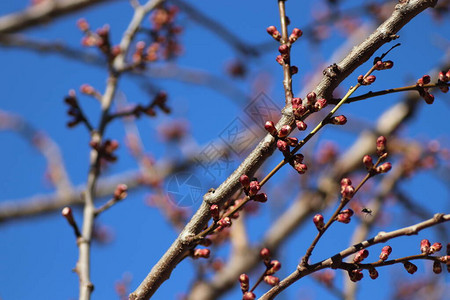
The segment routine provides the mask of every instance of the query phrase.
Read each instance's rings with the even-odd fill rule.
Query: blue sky
[[[80,126],[69,130],[65,125],[68,119],[63,99],[69,89],[78,89],[81,84],[88,83],[103,91],[107,74],[105,69],[55,55],[11,48],[0,47],[0,80],[1,84],[0,109],[21,116],[37,129],[47,133],[60,146],[69,176],[75,186],[86,182],[88,163],[88,133]],[[0,283],[0,298],[5,299],[76,299],[78,294],[78,278],[71,270],[75,265],[78,251],[69,227],[59,213],[0,224]],[[114,240],[108,245],[93,244],[92,253],[92,279],[96,287],[92,299],[117,299],[113,283],[127,272],[132,274],[131,290],[135,288],[168,247],[177,235],[158,210],[145,205],[145,198],[152,191],[140,189],[124,201],[101,216],[99,221],[114,232]],[[154,119],[141,118],[137,123],[146,150],[157,159],[173,159],[180,156],[180,149],[161,143],[155,127],[178,118],[188,120],[193,143],[203,150],[210,140],[220,139],[220,134],[237,118],[245,119],[243,99],[231,98],[216,90],[173,80],[146,78],[145,82],[167,90],[173,113],[169,116],[160,114]],[[230,60],[239,56],[229,45],[210,31],[181,14],[179,20],[184,29],[181,40],[185,52],[176,60],[180,66],[195,70],[205,70],[221,78],[224,84],[232,84],[253,100],[263,91],[276,105],[283,106],[282,70],[275,61],[277,43],[258,58],[245,58],[249,68],[249,76],[244,79],[231,79],[224,74],[224,68]],[[400,32],[401,45],[388,56],[396,64],[392,70],[377,74],[377,82],[370,88],[375,90],[411,84],[441,62],[449,44],[449,18],[436,23],[428,12],[415,19]],[[0,173],[1,201],[26,198],[33,195],[52,193],[52,188],[45,180],[46,161],[28,142],[13,132],[1,131],[0,164],[5,172]],[[198,1],[193,5],[248,43],[260,45],[272,41],[264,29],[271,24],[279,27],[277,1],[233,1]],[[77,19],[84,16],[95,29],[106,23],[111,25],[112,41],[118,42],[132,15],[128,1],[114,1],[23,32],[29,37],[61,42],[80,49],[81,34],[75,25]],[[400,129],[400,135],[421,141],[438,138],[444,147],[449,147],[448,131],[449,95],[435,91],[435,104],[423,106],[408,126]],[[355,139],[360,122],[370,128],[378,116],[391,105],[401,100],[400,95],[391,95],[346,106],[341,110],[349,119],[348,130],[325,129],[319,140],[334,140],[342,151]],[[294,91],[298,93],[319,62],[326,62],[345,39],[335,29],[330,40],[317,47],[301,39],[293,46],[292,61],[301,71],[294,78]],[[448,212],[448,182],[439,181],[431,170],[401,184],[422,206],[433,202],[432,212]],[[280,277],[291,273],[314,233],[309,225],[288,239],[280,252],[283,265]],[[163,284],[154,299],[172,299],[188,290],[194,270],[192,261],[184,261],[175,269],[170,280]],[[346,227],[338,223],[321,242],[324,246],[316,254],[315,259],[325,258],[346,246],[356,222]],[[366,299],[382,299],[389,293],[387,275],[404,276],[400,266],[381,270],[380,279],[375,281],[366,278],[359,284]],[[311,22],[311,10],[321,10],[317,1],[287,1],[287,9],[293,26],[301,28]],[[320,289],[314,281],[305,279],[290,288],[280,299],[291,299],[301,293],[309,298],[334,299],[329,293]],[[251,217],[248,222],[251,241],[258,241],[269,221],[273,219],[275,204],[266,203],[258,217]],[[396,254],[404,256],[418,253],[419,240],[426,237],[435,240],[434,230],[427,230],[416,237],[399,239],[391,243]],[[118,86],[129,102],[147,103],[149,97],[133,77],[125,76]],[[123,145],[119,151],[119,161],[108,170],[108,175],[139,168]],[[384,231],[417,222],[392,206],[388,209],[395,221]],[[23,9],[30,1],[0,1],[0,15]],[[96,101],[83,96],[81,102],[89,117],[96,121],[99,112]],[[107,128],[106,136],[124,142],[124,128],[120,121]],[[207,182],[205,188],[214,187],[230,173],[240,160],[234,156],[228,171]],[[432,265],[419,263],[421,274],[429,273]],[[355,83],[354,77],[342,83],[342,90]],[[264,170],[282,158],[277,152]],[[283,176],[277,176],[267,189],[275,188]],[[370,66],[365,64],[355,72],[355,76],[364,73]],[[226,299],[237,299],[240,293],[236,288]],[[344,1],[344,7],[354,7],[360,1]],[[265,89],[251,88],[261,81]],[[449,276],[441,274],[440,280],[448,282]],[[81,223],[81,213],[77,210],[75,216]],[[257,290],[260,296],[266,287]],[[293,173],[285,169],[282,174]],[[226,249],[219,253],[226,256]],[[387,44],[381,51],[389,49]]]

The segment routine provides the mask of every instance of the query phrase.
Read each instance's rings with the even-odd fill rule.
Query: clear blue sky
[[[65,125],[68,119],[63,99],[69,89],[78,89],[81,84],[88,83],[103,91],[107,70],[75,60],[68,60],[58,55],[0,47],[0,109],[23,117],[36,128],[45,132],[60,146],[69,176],[75,186],[86,182],[88,163],[88,134],[84,128],[68,129]],[[0,298],[5,299],[75,299],[78,295],[78,278],[72,271],[79,253],[72,232],[58,212],[50,215],[0,224]],[[132,291],[178,235],[156,209],[146,206],[145,199],[151,191],[140,190],[101,216],[99,222],[113,230],[114,240],[108,245],[94,244],[92,248],[92,279],[95,285],[93,299],[117,299],[113,283],[129,271],[133,277],[131,285]],[[236,118],[244,118],[242,99],[230,97],[216,90],[172,80],[145,78],[146,82],[168,90],[172,116],[159,115],[153,119],[143,118],[137,122],[146,148],[157,159],[179,157],[179,151],[161,143],[155,129],[158,124],[175,119],[189,119],[192,138],[202,149],[211,140],[218,139]],[[223,73],[226,63],[236,56],[234,49],[210,31],[181,14],[179,19],[185,30],[181,38],[185,53],[176,61],[183,67],[208,71],[224,79],[223,84],[232,84],[254,99],[261,90],[252,89],[257,78],[263,80],[265,93],[276,105],[283,106],[282,70],[275,61],[277,43],[259,58],[248,59],[250,76],[243,80],[232,80]],[[449,18],[434,22],[428,12],[415,19],[400,32],[401,47],[395,49],[388,57],[395,62],[395,68],[379,75],[373,90],[400,86],[412,83],[438,64],[449,49]],[[28,142],[13,132],[0,132],[0,164],[3,170],[0,174],[1,201],[25,198],[37,194],[50,194],[53,188],[45,181],[45,160]],[[268,43],[271,39],[264,30],[268,25],[280,26],[276,1],[231,1],[197,1],[195,6],[250,44]],[[112,41],[118,42],[132,15],[129,2],[121,0],[80,12],[25,32],[29,37],[62,42],[80,49],[81,34],[75,25],[77,19],[84,16],[95,29],[107,23],[111,25]],[[410,125],[401,129],[401,135],[422,140],[439,139],[444,146],[449,146],[448,130],[449,96],[435,91],[436,101],[432,106],[424,105]],[[294,78],[294,91],[298,92],[318,61],[328,61],[331,54],[343,43],[343,36],[334,29],[331,40],[316,49],[301,38],[294,46],[292,62],[301,70]],[[437,181],[431,170],[404,183],[403,188],[422,204],[433,203],[432,212],[448,212],[448,182]],[[360,120],[370,128],[379,114],[401,99],[397,94],[343,107],[342,111],[349,119],[348,127],[353,129]],[[283,264],[281,278],[292,271],[314,233],[308,226],[287,240],[279,257]],[[187,259],[175,269],[170,280],[163,284],[154,299],[172,299],[188,290],[194,270],[193,263]],[[366,299],[383,299],[390,292],[387,276],[406,276],[400,266],[379,271],[381,279],[372,282],[366,274],[361,284],[361,294]],[[344,228],[341,223],[322,241],[325,246],[313,257],[319,260],[345,247],[354,223]],[[294,26],[301,28],[311,22],[311,9],[320,10],[317,1],[287,1],[288,14]],[[305,279],[291,287],[281,299],[292,299],[301,293],[305,298],[333,299],[332,295],[318,287],[314,281]],[[404,256],[418,253],[418,242],[425,237],[435,240],[434,230],[427,230],[417,237],[400,239],[392,243],[395,254]],[[275,204],[268,203],[261,209],[261,216],[250,218],[251,240],[256,241],[262,235],[265,224],[274,217],[270,210],[279,209]],[[146,103],[148,96],[131,77],[124,77],[119,86],[129,102]],[[355,139],[357,130],[325,130],[320,139],[333,139],[343,151]],[[108,175],[138,168],[124,146],[119,151],[119,161],[108,170]],[[196,173],[206,188],[214,187],[232,171],[240,160],[235,156],[226,172],[204,182],[201,172]],[[0,2],[1,15],[22,9],[29,4],[28,0]],[[405,217],[391,206],[392,218],[398,220],[382,230],[388,230],[418,220]],[[124,130],[121,122],[117,122],[108,128],[106,135],[123,142]],[[89,116],[96,120],[98,109],[95,101],[86,97],[81,100]],[[429,273],[432,265],[419,263],[420,274]],[[226,299],[238,299],[241,292],[235,289]],[[344,8],[358,5],[359,1],[344,1]],[[369,68],[367,63],[355,72],[355,77]],[[355,83],[353,78],[344,82],[342,90]],[[441,274],[438,278],[448,283],[449,276]],[[269,166],[282,157],[277,152]],[[81,213],[77,210],[75,216],[81,223]],[[276,180],[266,188],[278,186]],[[257,291],[260,296],[265,286]]]

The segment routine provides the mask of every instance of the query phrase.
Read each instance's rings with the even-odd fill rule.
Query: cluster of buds
[[[265,128],[269,133],[270,134],[276,138],[277,142],[277,148],[286,156],[290,154],[290,147],[292,146],[296,146],[298,143],[298,139],[293,137],[288,137],[288,136],[292,130],[291,126],[287,125],[282,126],[279,131],[275,128],[275,124],[271,121],[267,121],[265,124]]]
[[[104,53],[108,59],[108,61],[112,61],[112,59],[120,53],[120,49],[116,46],[112,47],[110,41],[110,30],[109,25],[105,25],[101,28],[97,29],[95,32],[91,30],[88,22],[84,19],[79,19],[77,22],[77,26],[84,34],[81,43],[83,46],[90,47],[98,47],[102,53]]]
[[[447,72],[441,71],[439,74],[438,80],[438,84],[443,83],[448,83],[450,80],[450,68]],[[447,93],[449,90],[449,86],[439,86],[440,90],[444,93]]]
[[[336,219],[339,222],[346,224],[350,223],[351,219],[351,215],[352,217],[354,213],[352,209],[346,209],[340,212],[339,213]]]
[[[383,70],[390,69],[392,68],[394,64],[393,61],[390,60],[386,61],[381,61],[381,59],[379,60],[377,60],[375,64],[375,69],[378,70]]]
[[[101,145],[97,141],[93,141],[93,139],[90,143],[90,146],[98,152],[100,157],[105,160],[109,162],[113,162],[117,160],[117,156],[113,153],[116,151],[119,146],[119,144],[117,140],[109,140],[109,139],[104,141]]]
[[[353,269],[355,270],[348,271],[349,277],[352,282],[355,282],[359,281],[363,278],[363,274],[361,269]]]
[[[160,44],[156,42],[151,43],[146,49],[146,45],[144,41],[140,41],[136,43],[135,51],[132,56],[132,60],[135,65],[141,67],[141,68],[145,67],[145,62],[153,62],[157,60],[158,60],[158,51],[160,48]]]
[[[342,196],[342,200],[349,200],[354,196],[355,190],[353,186],[352,185],[352,181],[348,178],[343,178],[340,183],[341,187],[341,188],[340,192]]]
[[[262,259],[266,267],[266,270],[264,274],[264,282],[272,286],[277,285],[279,282],[279,278],[272,275],[274,274],[281,269],[281,263],[277,260],[271,260],[271,254],[269,249],[265,248],[262,248],[260,252],[260,256]]]
[[[260,202],[266,202],[267,200],[267,195],[264,193],[258,193],[261,187],[258,181],[257,180],[253,180],[251,181],[249,177],[246,175],[241,175],[239,180],[241,184],[246,195],[248,196],[255,201]]]
[[[414,274],[417,270],[418,269],[416,265],[408,261],[407,261],[403,263],[404,265],[404,267],[409,274]]]
[[[290,165],[300,174],[304,174],[307,170],[307,165],[303,163],[304,156],[301,154],[295,154],[289,161]]]
[[[301,114],[299,117],[303,114],[306,110],[311,108],[312,111],[319,111],[327,105],[327,100],[323,98],[317,98],[317,96],[315,92],[311,92],[307,94],[306,99],[306,107],[305,107],[300,106],[302,102],[300,98],[299,105]],[[294,104],[293,102],[293,106],[294,108]]]
[[[370,252],[366,249],[363,249],[359,251],[355,254],[353,261],[355,263],[359,263],[363,261],[364,259],[368,257],[369,253]]]
[[[167,93],[163,91],[160,91],[154,98],[150,104],[146,106],[137,105],[133,110],[133,115],[137,116],[135,117],[140,117],[142,113],[143,113],[149,116],[154,116],[156,115],[155,108],[156,107],[160,108],[163,112],[167,114],[171,112],[170,108],[166,105],[167,99]]]
[[[69,127],[73,127],[86,120],[78,103],[75,92],[74,90],[69,90],[69,95],[65,97],[64,101],[69,107],[67,111],[67,114],[73,118],[67,122],[67,126]]]
[[[385,173],[391,170],[392,166],[391,163],[387,162],[380,165],[375,168],[374,169],[374,165],[372,157],[368,155],[365,155],[362,160],[367,170],[373,174],[376,174]],[[376,151],[377,155],[383,159],[387,154],[386,144],[387,140],[384,136],[381,136],[377,138],[376,145]]]
[[[178,42],[178,36],[183,31],[181,27],[175,24],[175,20],[179,10],[177,6],[162,6],[154,10],[150,17],[151,28],[150,37],[159,45],[153,44],[147,50],[147,55],[146,60],[151,61],[156,60],[159,56],[156,51],[159,51],[161,56],[166,59],[179,55],[182,51],[182,47]]]
[[[192,256],[194,259],[201,258],[209,258],[210,254],[210,250],[208,249],[195,249],[192,255]]]
[[[417,80],[416,85],[418,88],[419,86],[419,95],[424,99],[427,104],[432,104],[434,101],[435,96],[428,92],[429,89],[424,87],[424,85],[426,85],[430,83],[431,82],[431,78],[429,75],[425,75],[423,76]]]
[[[321,231],[323,230],[325,225],[324,223],[324,219],[323,215],[319,214],[317,214],[313,217],[313,221],[316,227],[319,231]]]
[[[357,79],[358,83],[361,85],[369,85],[376,81],[376,77],[375,75],[371,75],[367,76],[359,75]]]
[[[389,245],[383,247],[379,257],[380,259],[380,260],[384,261],[387,260],[392,251],[392,249]]]

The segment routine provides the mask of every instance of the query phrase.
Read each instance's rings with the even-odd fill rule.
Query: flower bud
[[[376,146],[377,153],[379,156],[384,155],[382,154],[386,153],[386,145],[387,141],[386,137],[382,136],[377,137]]]
[[[276,56],[276,60],[282,67],[284,64],[284,60],[282,55],[278,55]]]
[[[260,257],[264,260],[269,260],[271,256],[270,250],[267,248],[262,248],[260,251]]]
[[[342,125],[346,124],[347,120],[347,119],[344,115],[340,115],[340,116],[333,117],[331,120],[331,123],[335,125]]]
[[[88,30],[89,30],[90,27],[88,22],[83,18],[81,18],[77,20],[77,26],[80,30],[84,32]]]
[[[265,128],[272,136],[276,136],[278,134],[274,124],[272,121],[267,121],[265,124]]]
[[[279,52],[283,55],[287,55],[289,52],[289,46],[286,44],[282,44],[281,46],[280,44],[278,51],[279,49]]]
[[[286,141],[280,140],[278,140],[277,143],[277,147],[282,153],[287,154],[290,150],[288,145]]]
[[[195,248],[193,257],[196,258],[209,258],[210,254],[210,250],[208,249],[196,249]]]
[[[296,66],[292,66],[291,65],[290,70],[291,75],[297,74],[298,72],[298,67]]]
[[[242,300],[252,300],[256,299],[256,295],[252,292],[245,292],[243,295],[243,296]]]
[[[321,214],[317,214],[313,217],[313,221],[317,229],[320,231],[323,229],[325,224],[324,223],[324,219],[322,215]]]
[[[69,224],[73,226],[76,225],[75,221],[73,217],[72,211],[70,207],[64,207],[61,212],[62,216],[65,217]]]
[[[214,221],[218,221],[219,219],[219,206],[215,204],[213,204],[212,206],[211,204],[210,211],[211,217],[212,217]]]
[[[220,226],[224,228],[226,227],[230,227],[231,225],[231,219],[228,217],[226,217],[221,219],[216,223]]]
[[[433,266],[433,272],[436,274],[440,274],[442,271],[442,267],[440,262],[438,261],[434,261]]]
[[[269,26],[267,29],[267,33],[271,35],[275,40],[279,41],[281,39],[281,35],[279,31],[277,30],[275,26]]]
[[[340,212],[337,217],[337,221],[342,223],[347,224],[351,221],[351,217],[354,213],[353,210],[349,209],[347,209]]]
[[[316,101],[316,96],[315,92],[311,92],[309,93],[308,93],[306,98],[307,100],[308,105],[310,105]]]
[[[391,254],[392,250],[393,249],[389,246],[384,246],[382,249],[380,256],[379,255],[380,260],[384,260],[383,261],[387,260],[389,255]]]
[[[239,180],[242,186],[247,189],[248,187],[249,189],[250,181],[250,180],[248,176],[244,174],[245,175],[241,175]]]
[[[353,260],[354,263],[358,263],[362,261],[366,258],[368,257],[369,253],[370,252],[366,249],[361,249],[363,250],[358,251],[355,256]]]
[[[259,193],[261,194],[257,194],[253,199],[255,201],[263,203],[267,202],[267,195],[264,193]]]
[[[290,43],[294,43],[297,39],[303,35],[303,33],[300,29],[296,28],[294,28],[290,36],[289,37],[289,41]]]
[[[303,131],[307,129],[307,125],[304,121],[298,120],[296,120],[296,125],[299,131]]]
[[[261,187],[262,186],[260,186],[258,181],[251,181],[249,187],[249,196],[252,196],[257,194]]]
[[[350,178],[343,178],[340,183],[341,185],[341,187],[345,187],[349,185],[352,185],[352,182]]]
[[[284,125],[284,127],[283,125],[279,131],[278,136],[280,138],[286,137],[291,131],[292,130],[290,126],[288,125]]]
[[[247,292],[249,288],[249,279],[248,275],[244,274],[241,274],[239,277],[240,286],[242,291],[245,292]]]
[[[351,281],[354,282],[360,281],[363,277],[363,275],[361,271],[362,270],[357,269],[355,270],[349,271],[349,276]]]
[[[298,143],[298,139],[294,137],[288,137],[286,138],[286,142],[287,142],[289,146],[296,146]]]
[[[114,199],[118,200],[122,200],[123,199],[127,196],[127,192],[128,188],[127,185],[123,184],[118,184],[114,192]]]
[[[265,282],[270,285],[273,286],[277,285],[279,282],[280,281],[279,278],[274,276],[268,275],[269,276],[264,276],[264,282]]]
[[[351,199],[353,196],[355,192],[355,190],[353,186],[349,185],[346,185],[342,190],[341,194],[344,199]]]
[[[435,98],[434,95],[431,94],[427,92],[422,96],[426,103],[429,104],[433,104]]]
[[[377,270],[375,268],[371,268],[370,270],[369,268],[369,275],[371,279],[375,279],[378,278],[379,275]]]
[[[431,246],[429,249],[429,254],[430,254],[440,251],[442,248],[442,244],[440,243],[436,243],[438,242],[435,243],[432,245]]]
[[[365,155],[363,158],[363,162],[367,170],[371,170],[374,164],[373,163],[372,157],[368,155]]]
[[[266,273],[267,275],[271,275],[275,273],[281,269],[281,263],[277,260],[272,260],[270,263],[270,269],[268,269]]]
[[[407,271],[408,273],[413,274],[417,271],[417,266],[412,263],[408,261],[404,262],[404,267]]]
[[[420,244],[420,247],[421,253],[428,253],[430,247],[430,243],[428,239],[423,239]]]
[[[376,168],[376,171],[379,173],[386,173],[391,170],[392,166],[391,163],[387,162],[385,163],[384,163]]]
[[[326,99],[322,98],[319,99],[315,102],[314,107],[317,111],[319,111],[327,105],[327,103]]]

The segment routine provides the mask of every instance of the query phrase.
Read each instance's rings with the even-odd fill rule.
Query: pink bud
[[[278,140],[277,143],[277,148],[283,153],[288,153],[290,150],[288,145],[286,141],[280,140]]]
[[[349,209],[347,209],[340,212],[337,217],[337,221],[342,223],[346,224],[350,223],[351,219],[351,217],[353,214],[354,213],[353,210]]]
[[[382,154],[386,153],[386,145],[387,141],[386,137],[382,136],[377,137],[376,146],[377,153],[379,156],[384,155]]]
[[[304,174],[307,170],[307,165],[302,163],[298,163],[300,164],[295,164],[294,167],[296,171],[300,174]]]
[[[245,292],[247,292],[249,288],[249,279],[248,275],[244,274],[241,274],[239,277],[240,286],[242,291]]]
[[[280,281],[279,278],[274,276],[268,275],[269,276],[264,276],[264,282],[265,282],[270,285],[273,286],[277,285],[279,282]]]
[[[346,187],[344,186],[352,185],[352,182],[350,178],[343,178],[340,183],[341,183],[341,187]]]
[[[77,26],[80,30],[84,32],[85,31],[89,30],[89,23],[83,18],[82,18],[77,21]]]
[[[264,260],[269,260],[271,255],[270,250],[267,248],[262,248],[260,251],[260,257]]]
[[[230,227],[231,225],[231,219],[228,217],[224,217],[226,218],[223,218],[218,221],[218,225],[224,228],[226,227]]]
[[[271,121],[267,121],[265,124],[265,128],[272,136],[276,136],[277,135],[277,131],[275,127],[275,124]]]
[[[271,275],[275,273],[281,269],[281,263],[277,260],[273,260],[270,262],[270,266],[271,266],[269,270],[267,270],[266,274]]]
[[[341,194],[344,199],[351,199],[353,196],[355,192],[355,190],[353,186],[349,185],[343,188]]]
[[[249,187],[249,196],[252,196],[257,194],[261,187],[258,182],[259,181],[251,181]]]
[[[296,28],[294,28],[290,36],[289,37],[289,41],[290,43],[294,43],[297,39],[303,35],[303,33],[300,29]]]
[[[245,175],[241,175],[239,180],[242,186],[247,189],[248,187],[249,189],[250,181],[250,180],[248,176],[244,174]]]
[[[442,248],[442,244],[437,242],[432,245],[431,246],[429,250],[429,254],[430,254],[440,251]]]
[[[242,299],[245,300],[252,300],[256,299],[256,295],[252,292],[245,292]]]
[[[128,189],[127,185],[123,184],[118,184],[116,188],[114,193],[114,197],[116,200],[120,200],[124,199],[127,195],[127,189]]]
[[[331,120],[331,123],[335,125],[342,125],[346,124],[347,120],[347,119],[344,115],[340,115],[340,116],[333,117]]]
[[[315,109],[319,111],[320,110],[326,106],[327,104],[327,103],[326,99],[320,98],[322,99],[319,99],[315,102],[314,107]]]
[[[279,49],[279,52],[283,55],[287,55],[289,52],[289,46],[286,44],[282,44],[281,46],[280,44],[278,51]]]
[[[75,226],[75,221],[73,217],[72,211],[70,207],[64,207],[61,212],[63,217],[65,217],[69,224],[73,226],[74,224]]]
[[[420,246],[421,253],[428,253],[430,247],[430,243],[429,240],[425,239],[421,241]]]
[[[363,250],[358,251],[355,256],[353,260],[354,263],[358,263],[362,261],[366,258],[368,257],[369,253],[370,252],[366,249],[361,249]]]
[[[211,204],[210,211],[211,215],[214,221],[218,221],[219,219],[219,206],[215,204],[213,204],[212,206]]]
[[[307,94],[307,103],[310,104],[314,103],[316,100],[316,96],[315,92],[311,92]]]
[[[427,104],[433,104],[435,98],[434,95],[431,94],[427,92],[423,95],[423,98]]]
[[[321,214],[317,214],[313,217],[313,221],[317,229],[320,231],[322,230],[325,224],[324,223],[324,219],[322,215]]]
[[[305,122],[300,120],[296,120],[296,125],[298,129],[298,130],[303,131],[307,129],[307,124]]]
[[[375,82],[376,78],[376,76],[374,75],[370,75],[366,77],[365,80],[367,83],[367,84],[371,84],[371,83]]]
[[[281,55],[277,55],[276,57],[276,61],[281,65],[283,66],[284,64],[284,60],[282,56]]]
[[[373,161],[371,156],[367,155],[366,154],[363,158],[363,162],[367,170],[371,170],[373,166]]]
[[[291,131],[292,130],[290,126],[289,125],[286,125],[282,126],[278,134],[278,137],[281,138],[286,137]]]
[[[387,162],[385,163],[384,163],[376,168],[376,171],[379,173],[387,173],[390,169],[391,171],[392,166],[391,163]]]
[[[388,256],[391,254],[392,250],[393,249],[389,246],[384,246],[382,249],[381,253],[379,257],[380,259],[384,261],[387,260]]]

